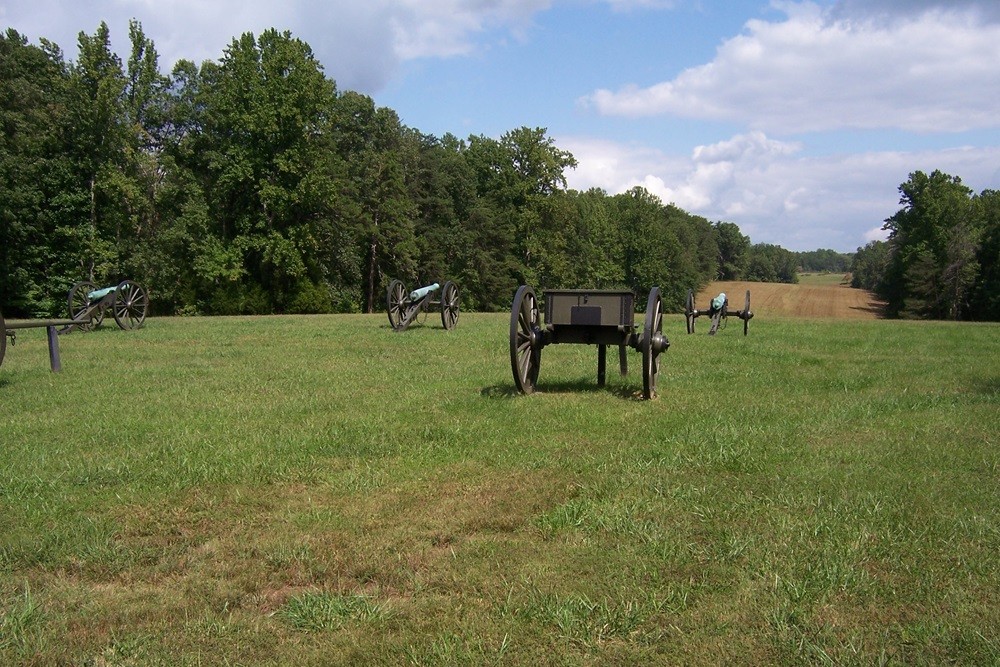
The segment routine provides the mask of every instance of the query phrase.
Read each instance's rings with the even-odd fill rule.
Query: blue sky
[[[177,59],[217,60],[234,37],[274,26],[308,42],[338,88],[362,91],[398,113],[404,124],[429,134],[498,136],[519,126],[545,127],[557,146],[574,154],[580,166],[566,174],[571,188],[599,187],[613,194],[641,184],[663,200],[709,219],[735,222],[755,242],[775,243],[796,251],[823,248],[850,251],[881,235],[881,223],[899,208],[898,187],[912,171],[939,169],[959,177],[976,192],[1000,188],[1000,4],[994,0],[386,0],[271,1],[249,0],[7,0],[0,7],[0,25],[16,29],[34,43],[42,36],[58,43],[73,60],[78,32],[93,33],[102,19],[109,24],[115,50],[126,53],[129,18],[138,18],[160,53],[161,69],[167,73]]]

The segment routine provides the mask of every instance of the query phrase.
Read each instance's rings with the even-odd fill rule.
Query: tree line
[[[886,313],[891,317],[967,320],[1000,320],[1000,192],[988,189],[976,194],[957,177],[936,170],[929,175],[920,171],[913,172],[899,188],[901,209],[885,220],[883,230],[888,232],[888,240],[871,242],[856,252],[851,268],[853,286],[872,290],[886,301]]]
[[[130,56],[124,62],[111,50],[109,29],[103,22],[93,35],[79,34],[77,61],[67,61],[58,45],[42,38],[37,46],[10,28],[0,39],[0,308],[8,317],[62,315],[69,286],[82,279],[109,286],[127,277],[148,287],[153,312],[164,314],[241,314],[381,311],[386,284],[396,277],[411,286],[452,279],[460,285],[464,309],[506,310],[517,286],[624,288],[643,294],[660,285],[666,309],[681,308],[687,291],[719,278],[796,282],[796,255],[775,245],[752,244],[734,223],[709,221],[663,202],[641,187],[613,196],[598,188],[584,192],[567,189],[565,172],[577,163],[540,128],[517,127],[499,138],[435,136],[404,126],[395,112],[358,93],[338,90],[305,42],[274,29],[233,39],[219,61],[179,61],[168,76],[160,73],[156,48],[137,21],[130,22]]]

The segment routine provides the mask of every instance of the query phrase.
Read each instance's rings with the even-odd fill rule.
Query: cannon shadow
[[[642,389],[622,384],[607,384],[603,387],[597,385],[595,380],[589,378],[569,381],[544,382],[536,385],[535,394],[554,394],[608,393],[627,400],[634,400],[643,401]],[[493,385],[482,389],[480,395],[486,398],[495,398],[506,399],[517,398],[522,396],[513,383]]]

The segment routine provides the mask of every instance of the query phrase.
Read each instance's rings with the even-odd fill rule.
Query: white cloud
[[[552,0],[372,0],[363,3],[350,0],[263,2],[244,0],[80,0],[68,4],[58,0],[6,0],[1,16],[33,42],[42,37],[58,42],[70,59],[75,59],[77,34],[81,31],[92,35],[103,18],[109,26],[115,51],[128,55],[128,19],[137,18],[156,46],[163,69],[169,70],[179,58],[198,61],[219,59],[232,40],[246,32],[258,34],[269,27],[287,31],[310,44],[326,71],[342,87],[371,93],[383,87],[396,72],[401,62],[409,59],[463,55],[483,45],[479,42],[518,34],[531,24],[532,16],[549,7]]]
[[[787,14],[781,22],[747,21],[744,33],[722,43],[713,62],[685,70],[672,79],[645,88],[627,84],[616,91],[600,89],[581,99],[583,103],[606,115],[635,117],[665,114],[702,119],[737,121],[774,134],[848,128],[898,128],[920,132],[998,127],[997,95],[1000,85],[1000,23],[987,22],[983,13],[962,3],[952,10],[932,8],[915,15],[895,15],[891,21],[863,16],[848,17],[807,2],[774,4]]]
[[[885,230],[880,226],[869,230],[862,236],[866,244],[872,241],[883,241],[888,238],[886,229]]]
[[[475,37],[492,28],[499,28],[519,34],[529,25],[534,15],[550,6],[552,0],[481,0],[474,2],[459,0],[402,0],[395,2],[386,2],[386,12],[393,27],[396,54],[403,59],[426,57],[444,57],[467,54],[475,48]]]
[[[802,156],[798,145],[775,141],[758,132],[695,148],[687,159],[674,157],[646,147],[568,137],[558,139],[559,145],[573,153],[580,165],[568,174],[569,186],[580,191],[597,186],[614,195],[640,185],[665,201],[713,221],[722,220],[736,223],[755,242],[775,243],[796,251],[825,247],[848,252],[880,236],[881,222],[899,209],[898,186],[906,180],[911,172],[941,170],[960,177],[974,192],[997,187],[1000,147],[964,148],[940,151],[878,152],[812,157]],[[762,147],[770,147],[761,158]]]

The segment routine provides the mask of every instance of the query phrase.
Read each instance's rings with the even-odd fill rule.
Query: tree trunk
[[[367,285],[367,293],[366,298],[367,304],[366,311],[369,315],[374,312],[374,288],[377,275],[377,264],[376,260],[377,254],[377,238],[373,235],[370,240],[369,253],[369,267]]]

